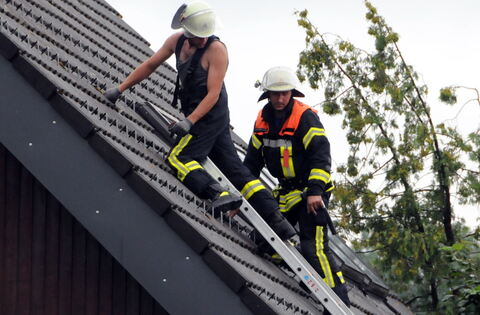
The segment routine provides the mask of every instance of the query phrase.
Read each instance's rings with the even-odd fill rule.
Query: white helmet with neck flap
[[[206,3],[202,1],[194,1],[190,3],[181,5],[173,17],[171,27],[174,29],[178,29],[183,28],[185,32],[185,36],[189,38],[196,37],[205,38],[211,36],[215,32],[216,26],[216,15],[213,9]]]
[[[263,78],[261,85],[264,91],[258,100],[259,101],[268,98],[270,92],[275,92],[292,91],[292,96],[297,97],[304,97],[304,94],[296,89],[297,85],[299,84],[296,75],[292,69],[285,67],[280,66],[271,68],[266,72]]]

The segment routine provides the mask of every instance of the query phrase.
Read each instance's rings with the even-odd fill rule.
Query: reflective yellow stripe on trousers
[[[331,269],[328,259],[324,251],[324,235],[323,226],[317,226],[316,229],[316,235],[315,239],[316,247],[316,255],[318,258],[325,277],[324,282],[325,280],[326,284],[333,288],[335,285],[332,272]]]
[[[177,170],[177,176],[182,182],[188,174],[192,171],[197,169],[201,169],[203,168],[198,162],[194,160],[184,164],[177,158],[181,152],[187,145],[193,136],[189,134],[182,138],[179,142],[173,149],[168,158],[169,163]]]
[[[247,200],[254,194],[259,191],[263,189],[265,189],[265,187],[260,180],[256,179],[257,180],[253,180],[245,184],[241,191],[241,193]]]

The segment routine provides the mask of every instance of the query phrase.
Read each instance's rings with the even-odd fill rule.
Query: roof
[[[140,63],[153,53],[147,41],[125,23],[118,12],[101,0],[66,0],[60,1],[6,0],[0,8],[0,51],[5,58],[0,58],[0,88],[5,104],[0,110],[0,140],[66,207],[169,313],[244,313],[247,309],[254,313],[316,314],[323,308],[300,288],[297,281],[292,275],[254,254],[254,246],[246,235],[253,228],[241,219],[221,222],[208,215],[209,204],[197,198],[175,178],[164,160],[169,148],[155,135],[154,131],[134,110],[136,104],[150,101],[167,115],[181,117],[179,111],[169,105],[174,89],[175,69],[164,63],[152,76],[123,95],[115,106],[105,100],[101,93],[108,87],[118,84]],[[343,266],[355,314],[405,314],[409,312],[378,276],[367,267],[341,239],[334,237],[331,242],[333,251]],[[235,134],[233,138],[239,148],[245,148],[245,143]]]

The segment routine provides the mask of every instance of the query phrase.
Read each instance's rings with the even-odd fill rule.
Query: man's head
[[[288,91],[270,91],[269,93],[269,97],[270,103],[273,108],[278,111],[282,111],[288,104],[289,103],[292,96],[292,91],[290,90]]]
[[[178,29],[183,28],[184,34],[189,40],[197,38],[206,38],[214,34],[216,23],[216,15],[212,8],[207,3],[200,1],[194,1],[190,3],[181,5],[172,20],[172,24],[171,25],[173,29]]]
[[[304,97],[304,94],[297,90],[296,89],[298,82],[296,75],[289,67],[273,67],[266,72],[262,81],[263,92],[258,101],[268,98],[272,106],[275,110],[282,111],[287,105],[292,97]]]

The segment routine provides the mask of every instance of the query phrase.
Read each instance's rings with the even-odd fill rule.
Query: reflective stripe
[[[326,284],[333,288],[335,287],[335,283],[333,277],[333,276],[330,265],[328,261],[328,259],[324,251],[324,239],[323,226],[317,226],[316,229],[316,236],[315,240],[316,246],[316,255],[318,258],[322,269],[325,276],[325,280]]]
[[[263,139],[263,143],[265,147],[275,148],[284,147],[291,147],[292,145],[292,144],[291,140],[281,139],[274,139],[276,140],[268,139]]]
[[[305,135],[303,139],[304,148],[307,149],[310,143],[314,136],[325,136],[325,131],[323,128],[311,127],[307,133]]]
[[[318,180],[322,181],[327,184],[328,183],[330,182],[331,177],[329,173],[321,169],[312,169],[309,176],[308,180]]]
[[[251,139],[252,141],[252,145],[253,143],[254,148],[258,150],[262,145],[262,143],[255,134],[253,134]]]
[[[341,271],[338,271],[336,274],[338,278],[339,279],[341,284],[345,283],[345,281],[343,275]]]
[[[281,146],[280,149],[280,157],[281,155],[280,161],[282,168],[283,174],[285,178],[291,178],[295,177],[295,173],[294,169],[292,151],[292,147],[291,145],[288,147]]]
[[[197,161],[193,160],[192,161],[185,164],[185,166],[189,169],[187,170],[192,171],[196,169],[201,169],[203,168]]]
[[[302,191],[298,190],[294,190],[285,195],[280,195],[279,200],[279,207],[281,212],[287,212],[289,211],[297,204],[302,200]]]
[[[253,180],[245,184],[241,191],[241,193],[247,200],[254,194],[259,191],[263,189],[265,189],[265,187],[260,180],[256,179],[257,180]]]
[[[177,170],[177,177],[182,181],[183,181],[190,171],[189,167],[185,164],[179,161],[177,157],[186,146],[191,139],[193,135],[188,134],[187,135],[181,138],[179,142],[173,149],[168,158],[169,163]]]

